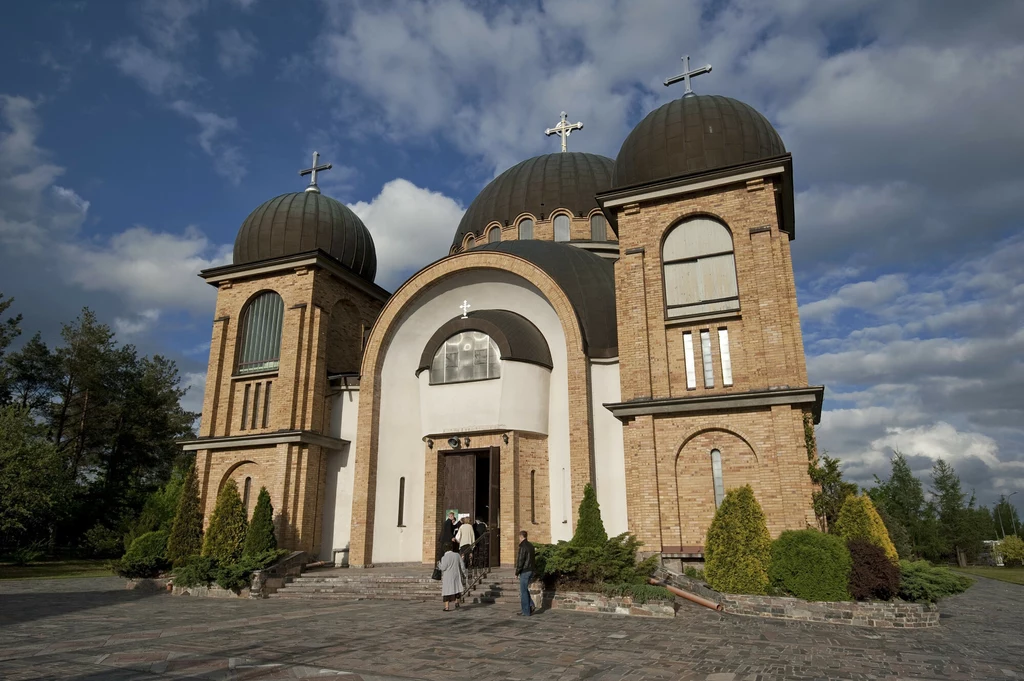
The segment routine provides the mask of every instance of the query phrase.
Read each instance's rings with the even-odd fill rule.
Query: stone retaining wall
[[[553,609],[647,617],[671,618],[675,617],[675,604],[671,601],[651,601],[643,604],[635,603],[631,597],[612,597],[590,592],[544,591],[542,595],[543,607]]]

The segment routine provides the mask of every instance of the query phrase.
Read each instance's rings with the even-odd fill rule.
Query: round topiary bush
[[[797,531],[785,531],[772,543],[769,575],[773,585],[799,598],[810,601],[834,601],[849,600],[848,588],[851,564],[850,554],[843,540],[833,535],[828,535],[813,529]]]
[[[900,565],[890,560],[884,550],[867,539],[860,538],[851,540],[847,543],[853,565],[850,571],[849,588],[851,595],[857,600],[889,600],[900,592]]]
[[[848,542],[854,539],[864,539],[882,548],[889,560],[898,564],[899,558],[896,549],[880,516],[870,498],[866,495],[851,495],[846,498],[841,508],[835,527],[835,533]]]
[[[771,541],[764,514],[750,486],[746,485],[729,491],[719,507],[708,531],[704,550],[706,563],[705,574],[708,583],[712,588],[725,593],[750,594],[766,594],[769,583],[768,569],[771,559]]]
[[[166,550],[169,532],[161,530],[159,531],[147,532],[134,539],[124,557],[133,560],[141,560],[162,559],[166,557]]]

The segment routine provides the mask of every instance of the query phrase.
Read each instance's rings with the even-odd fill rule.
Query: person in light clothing
[[[468,522],[463,522],[457,529],[455,537],[459,547],[459,553],[464,560],[467,557],[476,539],[474,530],[472,524]]]
[[[442,594],[444,605],[444,611],[449,612],[451,603],[455,602],[455,608],[459,608],[459,600],[464,588],[464,581],[463,577],[465,568],[462,558],[457,551],[458,545],[457,540],[452,540],[448,549],[438,563],[442,576]]]

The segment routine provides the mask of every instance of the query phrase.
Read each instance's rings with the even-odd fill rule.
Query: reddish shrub
[[[898,594],[900,585],[900,567],[890,560],[882,548],[865,539],[852,539],[847,543],[853,564],[850,573],[849,591],[856,600],[889,600]]]

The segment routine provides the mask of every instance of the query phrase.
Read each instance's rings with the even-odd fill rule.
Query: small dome
[[[237,265],[277,258],[320,249],[367,281],[373,282],[377,265],[374,245],[371,235],[360,219],[348,208],[341,203],[318,192],[305,191],[284,194],[267,201],[254,210],[246,219],[239,230],[234,246],[233,263]]]
[[[574,215],[585,214],[599,207],[594,196],[610,188],[614,162],[609,158],[594,154],[575,152],[559,152],[531,158],[511,167],[489,183],[472,202],[461,221],[453,241],[453,246],[460,246],[467,233],[473,233],[479,236],[487,225],[496,221],[504,225],[506,220],[510,223],[521,214],[529,213],[538,218],[560,208],[571,210]]]
[[[622,144],[615,163],[614,188],[638,185],[688,174],[723,168],[778,156],[786,153],[782,139],[766,118],[749,105],[729,97],[709,95],[690,95],[667,103],[649,114],[637,125]]]

